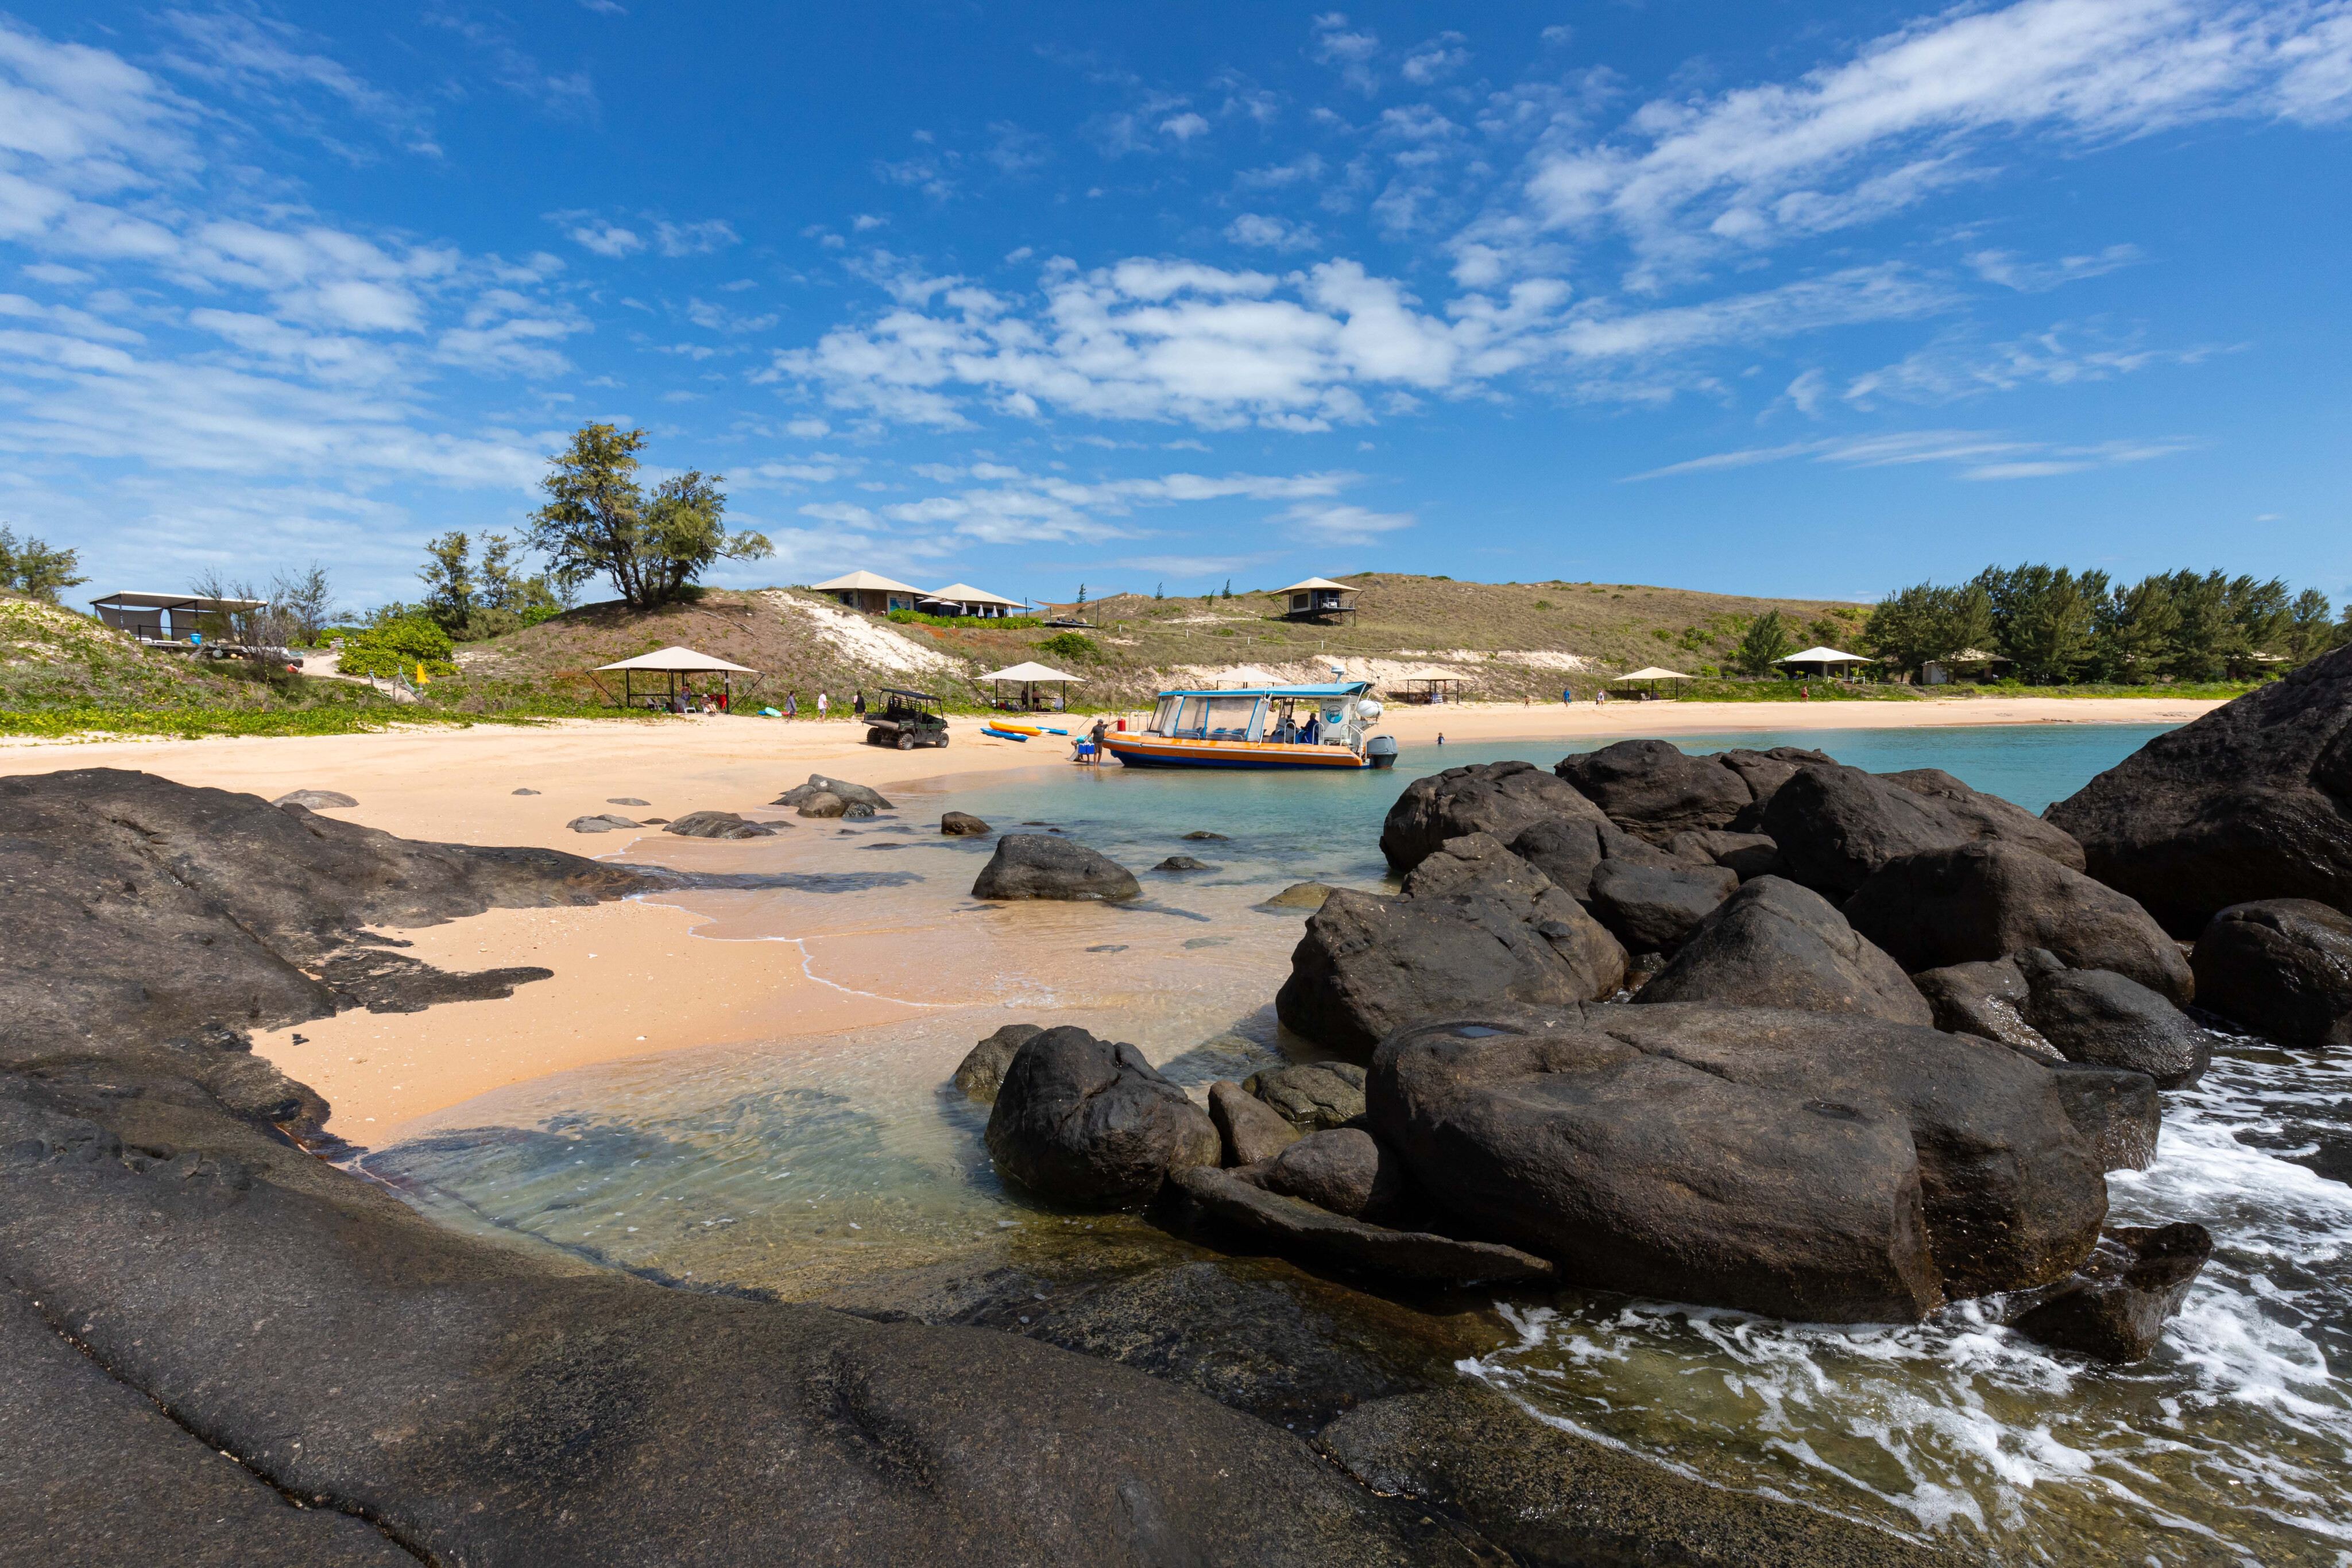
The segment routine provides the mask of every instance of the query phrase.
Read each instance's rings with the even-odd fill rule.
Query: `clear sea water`
[[[364,1162],[430,1213],[688,1283],[756,1286],[803,1298],[939,1260],[1019,1260],[1048,1270],[1073,1226],[998,1185],[979,1142],[986,1113],[942,1084],[971,1041],[1006,1021],[1076,1022],[1136,1044],[1192,1089],[1308,1051],[1277,1030],[1269,1007],[1302,919],[1263,900],[1297,880],[1381,887],[1380,819],[1407,780],[1439,768],[1517,756],[1548,767],[1557,746],[1415,747],[1394,772],[1310,777],[1048,767],[893,789],[897,813],[738,845],[641,839],[619,858],[765,877],[764,883],[667,895],[709,917],[704,939],[766,942],[816,983],[907,1003],[907,1022],[812,1037],[786,1016],[746,1019],[745,1037],[701,1051],[610,1063],[484,1096]],[[1583,1291],[1479,1299],[1485,1338],[1458,1368],[1513,1395],[1536,1415],[1712,1479],[1868,1520],[2001,1563],[2352,1563],[2352,1404],[2339,1373],[2352,1354],[2352,1189],[2298,1163],[2352,1136],[2352,1077],[2337,1061],[2228,1037],[2200,1087],[2170,1094],[2156,1166],[2109,1178],[2116,1223],[2195,1218],[2214,1229],[2220,1249],[2154,1358],[2118,1371],[2033,1346],[1966,1302],[1919,1326],[1828,1328]],[[1876,771],[1934,766],[2038,811],[2169,726],[2063,726],[1677,737],[1685,751],[1801,744]],[[966,894],[989,844],[938,837],[937,813],[952,806],[1007,828],[1055,827],[1138,870],[1147,895],[1132,905],[981,905]],[[1213,870],[1154,872],[1168,854],[1193,854]],[[1143,1246],[1160,1242],[1139,1221],[1101,1221]]]

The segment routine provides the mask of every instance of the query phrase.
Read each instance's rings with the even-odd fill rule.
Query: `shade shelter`
[[[1404,704],[1421,706],[1439,706],[1459,701],[1460,678],[1452,672],[1437,667],[1428,667],[1409,674],[1400,679],[1400,698]]]
[[[1655,666],[1651,666],[1619,675],[1607,684],[1612,687],[1628,685],[1646,684],[1652,696],[1656,695],[1658,684],[1663,681],[1680,683],[1691,680],[1689,675]],[[1679,684],[1674,688],[1675,695],[1679,695],[1681,688]]]
[[[1318,577],[1308,579],[1279,591],[1286,598],[1286,607],[1283,618],[1294,620],[1323,620],[1328,618],[1354,616],[1357,612],[1356,599],[1361,591],[1355,587]]]
[[[1034,662],[1024,663],[978,676],[975,683],[992,683],[999,687],[998,706],[1003,706],[1002,685],[1009,683],[1019,685],[1022,694],[1019,706],[1025,710],[1034,710],[1040,706],[1034,697],[1037,685],[1058,683],[1063,685],[1064,706],[1066,706],[1066,686],[1072,684],[1084,684],[1077,677]]]
[[[204,619],[249,612],[265,607],[266,601],[207,597],[185,593],[129,592],[116,593],[89,602],[102,622],[146,643],[173,643],[192,645],[192,635],[201,632]]]
[[[929,597],[919,589],[861,570],[814,586],[813,590],[833,596],[848,608],[868,613],[885,613],[894,610],[916,610],[921,600]]]
[[[731,710],[731,674],[739,673],[751,674],[758,673],[744,666],[681,646],[674,646],[598,667],[598,674],[615,672],[624,674],[624,706],[634,702],[633,679],[636,672],[667,676],[667,695],[674,698],[678,693],[680,676],[719,674],[728,709]]]
[[[979,617],[1006,617],[1022,612],[1027,607],[1021,601],[1011,600],[969,584],[957,581],[923,597],[924,603],[939,607],[935,612],[954,616]]]
[[[1850,677],[1854,668],[1872,663],[1867,657],[1847,653],[1824,646],[1815,646],[1775,661],[1775,664],[1791,667],[1796,673],[1823,678],[1837,676]]]

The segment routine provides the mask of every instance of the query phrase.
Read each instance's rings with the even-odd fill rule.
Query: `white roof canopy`
[[[646,671],[666,673],[757,673],[746,667],[681,646],[673,646],[598,667],[598,671]]]
[[[814,586],[816,591],[864,591],[884,592],[902,592],[922,596],[922,590],[861,570]]]
[[[979,681],[998,682],[1008,681],[1024,683],[1059,682],[1083,684],[1081,678],[1034,662],[1027,662],[975,677]]]
[[[1351,592],[1360,591],[1356,587],[1316,576],[1276,591],[1284,593],[1298,592],[1312,590],[1329,590]]]
[[[207,612],[243,612],[265,607],[267,601],[226,598],[211,598],[185,593],[120,592],[89,601],[94,606],[181,609]]]
[[[1773,662],[1780,664],[1804,663],[1809,664],[1818,663],[1822,664],[1835,663],[1862,664],[1871,662],[1868,658],[1823,646],[1816,646],[1784,657]]]
[[[1658,667],[1651,666],[1615,677],[1615,682],[1669,679],[1692,679],[1695,678],[1685,674]]]
[[[961,603],[982,603],[1018,608],[1022,608],[1022,601],[1009,599],[959,581],[924,596],[933,601]]]
[[[1436,666],[1426,666],[1420,669],[1411,671],[1395,678],[1403,682],[1455,682],[1464,678],[1455,672],[1446,668]]]

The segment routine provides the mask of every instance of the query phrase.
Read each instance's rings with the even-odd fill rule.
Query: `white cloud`
[[[1369,97],[1378,90],[1379,81],[1370,66],[1381,49],[1377,36],[1370,31],[1349,30],[1347,15],[1333,11],[1315,17],[1311,30],[1315,58],[1339,70],[1342,82]]]
[[[1211,128],[1208,120],[1197,112],[1187,111],[1171,117],[1160,122],[1157,129],[1162,133],[1173,137],[1180,144],[1186,143],[1198,137],[1207,134]]]
[[[1470,58],[1465,37],[1460,33],[1448,31],[1411,51],[1400,68],[1400,73],[1405,79],[1417,85],[1428,85],[1461,69]]]
[[[1958,430],[1934,430],[1856,437],[1838,437],[1716,454],[1625,476],[1621,482],[1634,482],[1748,467],[1801,458],[1848,467],[1869,468],[1930,464],[1956,465],[1960,478],[1976,480],[2033,477],[2150,460],[2191,449],[2193,444],[2177,439],[2119,441],[2092,445],[2066,445],[2011,438],[1995,433]]]
[[[1288,508],[1279,517],[1299,538],[1328,544],[1368,544],[1386,534],[1412,526],[1415,518],[1409,513],[1376,513],[1356,506],[1304,503]]]
[[[646,248],[646,241],[634,231],[598,218],[567,229],[568,237],[595,254],[613,258],[622,257]]]
[[[740,238],[730,224],[721,219],[679,225],[659,220],[653,225],[654,242],[664,256],[673,257],[704,255],[740,242]],[[859,228],[869,226],[866,221],[860,220]]]
[[[1279,250],[1296,250],[1315,248],[1322,243],[1312,225],[1297,224],[1276,215],[1243,214],[1229,224],[1224,231],[1225,237],[1237,244]]]
[[[1507,251],[1548,231],[1619,234],[1633,245],[1643,277],[1683,273],[1722,253],[1749,251],[1874,220],[1991,171],[1978,158],[2000,140],[2028,133],[2078,147],[2134,137],[2222,116],[2333,123],[2352,114],[2352,15],[2339,0],[2222,6],[2188,0],[2028,0],[1998,9],[1950,11],[1866,43],[1849,61],[1820,67],[1792,82],[1742,88],[1703,99],[1654,99],[1599,138],[1570,128],[1540,147],[1523,183],[1524,207],[1491,216],[1463,237]]]
[[[2043,292],[2080,279],[2101,276],[2143,261],[2143,255],[2136,246],[2118,243],[2095,255],[2060,257],[2056,262],[2035,263],[2021,259],[2013,253],[1996,250],[1977,251],[1967,257],[1969,264],[1987,281],[2021,292]]]
[[[1856,407],[1869,409],[1889,401],[1923,404],[1941,404],[2030,385],[2062,386],[2101,382],[2158,365],[2192,365],[2232,349],[2207,344],[2180,349],[2151,349],[2138,343],[2136,333],[2117,340],[2084,327],[2061,323],[2042,332],[1988,345],[1958,334],[1948,335],[1890,365],[1853,377],[1842,396]]]

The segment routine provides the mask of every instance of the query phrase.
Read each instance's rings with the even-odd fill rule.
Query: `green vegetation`
[[[472,540],[463,531],[450,531],[427,544],[427,565],[419,574],[427,591],[420,611],[454,641],[482,641],[558,616],[566,608],[565,590],[544,573],[525,575],[515,566],[516,544],[501,533],[486,534],[478,565],[472,556]]]
[[[0,709],[0,734],[63,738],[84,736],[163,735],[189,738],[209,736],[313,736],[374,732],[396,726],[534,722],[527,716],[453,713],[420,706],[385,706],[331,705],[315,707],[265,709],[194,707],[152,709],[83,706],[22,710]]]
[[[457,674],[452,639],[438,624],[420,617],[388,622],[348,638],[338,666],[342,674],[386,678],[404,676],[413,679],[420,668],[429,676],[446,676]]]
[[[1762,675],[1771,673],[1775,662],[1797,650],[1788,635],[1780,612],[1774,609],[1758,616],[1747,628],[1734,656],[1738,668],[1750,674]]]
[[[612,424],[590,423],[576,433],[568,450],[551,456],[542,487],[550,498],[530,518],[526,542],[551,560],[551,578],[568,588],[604,575],[632,609],[644,610],[681,600],[698,576],[719,559],[750,559],[772,554],[771,543],[757,532],[725,532],[723,477],[693,471],[659,483],[649,498],[636,480],[637,455],[648,439],[643,429],[622,432]]]
[[[1885,600],[1872,612],[1863,635],[1867,650],[1909,672],[1932,660],[1966,664],[1990,656],[2012,662],[2019,678],[2035,687],[2088,683],[2109,685],[2241,681],[2302,664],[2352,638],[2352,607],[2342,622],[2331,622],[2329,600],[2316,589],[2291,597],[2284,581],[2187,571],[2155,574],[2129,586],[2112,582],[2105,572],[2024,565],[1988,569],[1963,585],[1916,584]]]
[[[1032,615],[1000,617],[943,617],[902,609],[888,612],[886,618],[897,624],[1001,631],[1023,631],[1039,628],[1043,625],[1043,618]]]
[[[87,582],[88,578],[78,574],[78,550],[71,549],[57,549],[37,538],[17,538],[11,528],[0,525],[0,590],[18,593],[55,604],[63,590]]]
[[[1087,663],[1099,662],[1103,652],[1093,640],[1076,631],[1066,631],[1044,638],[1036,645],[1037,653],[1071,662]]]

